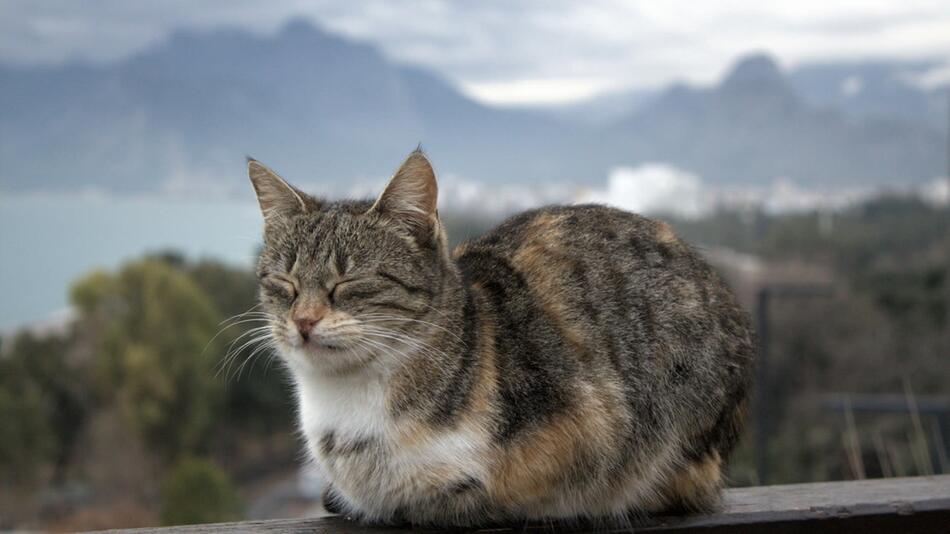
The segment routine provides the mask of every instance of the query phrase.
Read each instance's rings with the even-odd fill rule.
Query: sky
[[[303,17],[326,29],[375,44],[390,58],[433,68],[482,101],[502,105],[541,105],[582,99],[603,91],[659,86],[679,79],[702,84],[716,80],[741,53],[768,50],[785,66],[820,60],[947,58],[950,63],[950,0],[794,0],[790,1],[600,0],[494,0],[470,1],[406,0],[402,1],[200,0],[131,1],[123,0],[0,0],[0,62],[19,64],[56,64],[71,60],[106,62],[124,58],[161,41],[177,28],[239,27],[261,34],[276,32],[290,18]]]

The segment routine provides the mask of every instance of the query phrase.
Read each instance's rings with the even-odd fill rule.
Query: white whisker
[[[235,350],[229,349],[225,357],[222,362],[221,367],[214,377],[217,377],[220,372],[228,367],[246,347],[253,344],[273,337],[273,332],[269,331],[272,328],[269,326],[252,329],[242,335],[231,344],[231,347],[240,339],[251,334],[252,337]],[[225,371],[226,380],[228,380],[230,372]],[[262,334],[260,332],[267,330]]]
[[[382,314],[369,313],[360,316],[359,319],[362,323],[401,322],[416,323],[426,325],[440,330],[454,337],[463,344],[465,344],[464,340],[455,333],[440,325],[431,322],[418,319]]]

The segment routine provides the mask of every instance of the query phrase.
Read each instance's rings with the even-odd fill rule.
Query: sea
[[[214,258],[236,266],[252,267],[261,238],[262,219],[254,198],[193,199],[179,196],[138,196],[31,194],[26,195],[0,195],[0,333],[9,333],[21,327],[41,324],[64,316],[68,306],[69,287],[76,279],[95,269],[114,270],[124,262],[147,253],[174,250],[192,259]]]

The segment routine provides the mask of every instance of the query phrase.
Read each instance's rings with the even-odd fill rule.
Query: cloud
[[[610,171],[605,190],[591,190],[581,194],[577,200],[581,202],[589,202],[605,204],[629,211],[648,214],[662,213],[694,218],[704,215],[712,208],[708,192],[704,188],[698,176],[677,168],[671,165],[660,163],[648,163],[635,168],[619,167]]]
[[[334,1],[272,0],[266,3],[247,0],[171,0],[156,2],[45,0],[6,0],[0,9],[0,62],[53,63],[75,58],[93,61],[110,61],[138,52],[179,28],[241,27],[261,34],[275,31],[289,18],[303,16],[332,31],[376,44],[391,58],[434,68],[475,96],[495,102],[512,103],[531,101],[530,92],[536,92],[538,102],[581,98],[592,90],[659,85],[679,78],[701,83],[717,79],[738,54],[751,50],[769,49],[787,65],[809,60],[875,57],[904,58],[935,57],[950,55],[950,12],[942,1],[923,0],[886,1],[882,0],[797,0],[774,2],[727,0],[717,2],[625,0],[547,0],[456,2],[428,0],[346,2]]]
[[[498,105],[535,105],[556,104],[586,99],[618,88],[615,81],[608,79],[580,78],[551,78],[529,79],[520,78],[512,81],[488,82],[463,82],[461,86],[462,91],[483,102]]]
[[[937,87],[950,84],[950,60],[948,62],[934,65],[921,72],[909,72],[903,77],[904,81],[918,87],[927,90],[933,89]]]
[[[573,196],[573,201],[579,203],[599,203],[646,215],[672,215],[690,219],[700,218],[720,209],[733,210],[762,210],[770,214],[810,212],[814,210],[827,211],[838,211],[865,201],[881,193],[881,189],[869,186],[841,187],[803,186],[786,179],[776,179],[771,183],[759,186],[720,186],[704,183],[699,176],[665,163],[649,163],[636,167],[618,167],[611,170],[604,188],[583,191]],[[889,189],[889,193],[915,196],[936,205],[947,205],[950,201],[950,181],[942,177],[923,184]]]

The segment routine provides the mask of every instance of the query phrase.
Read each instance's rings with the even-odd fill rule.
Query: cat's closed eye
[[[376,283],[372,280],[367,278],[356,278],[341,281],[335,284],[331,289],[327,297],[332,305],[341,301],[345,301],[368,298],[380,293],[385,288]]]
[[[295,282],[287,276],[278,274],[265,274],[261,279],[261,284],[267,292],[275,296],[291,302],[296,299],[298,292],[297,286]]]

